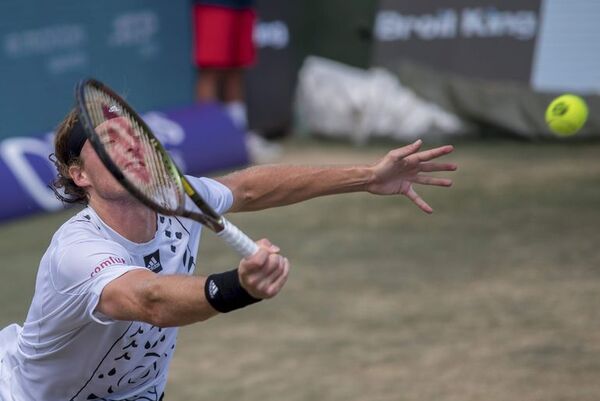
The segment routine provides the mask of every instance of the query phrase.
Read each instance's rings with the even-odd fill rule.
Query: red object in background
[[[255,62],[256,54],[253,38],[253,31],[257,13],[252,9],[234,9],[225,7],[206,5],[195,5],[193,10],[194,18],[194,61],[198,67],[221,68],[238,68],[251,66]]]

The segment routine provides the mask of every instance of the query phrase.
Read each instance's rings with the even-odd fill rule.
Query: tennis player
[[[227,313],[275,296],[280,292],[288,277],[290,265],[277,246],[266,239],[257,242],[261,250],[252,256],[241,260],[237,268],[208,276],[194,275],[202,225],[189,219],[158,215],[138,202],[108,172],[88,141],[73,109],[57,129],[54,157],[58,175],[53,185],[59,198],[70,203],[82,203],[87,206],[58,229],[40,263],[34,295],[24,326],[13,324],[0,331],[0,401],[163,400],[170,362],[175,350],[178,327],[206,320],[221,313]],[[427,173],[456,170],[456,164],[435,162],[437,158],[452,153],[452,145],[421,151],[421,140],[412,144],[393,150],[372,165],[318,167],[281,165],[253,167],[215,179],[189,177],[192,184],[218,213],[252,211],[295,203],[319,196],[361,191],[382,195],[405,195],[427,214],[433,210],[414,190],[415,184],[449,187],[451,179],[435,177]],[[130,168],[140,168],[133,163]]]

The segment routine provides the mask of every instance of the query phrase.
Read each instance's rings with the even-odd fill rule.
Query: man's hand
[[[242,259],[238,269],[241,286],[253,297],[259,299],[271,298],[277,295],[287,280],[290,266],[288,259],[278,254],[279,248],[266,239],[263,239],[257,242],[260,248],[258,252],[250,257]]]
[[[419,152],[423,141],[419,140],[411,144],[391,151],[379,161],[371,167],[373,172],[373,177],[367,188],[370,193],[382,195],[403,194],[411,200],[422,210],[427,213],[432,213],[433,209],[417,194],[413,187],[413,183],[447,187],[452,186],[452,180],[445,178],[437,178],[423,173],[446,171],[453,171],[457,169],[457,165],[452,163],[439,163],[430,161],[450,153],[455,149],[450,145]]]

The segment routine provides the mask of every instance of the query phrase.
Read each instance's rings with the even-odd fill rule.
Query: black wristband
[[[206,280],[204,290],[206,299],[214,309],[222,313],[226,313],[234,310],[239,309],[254,303],[261,301],[261,299],[257,299],[251,296],[241,285],[239,280],[238,269],[225,272],[209,275]]]

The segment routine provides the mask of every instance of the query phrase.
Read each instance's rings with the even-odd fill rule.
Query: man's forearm
[[[219,313],[211,307],[204,295],[205,278],[197,276],[169,275],[159,275],[147,270],[138,269],[129,272],[114,280],[104,288],[97,306],[97,310],[107,316],[116,320],[143,321],[160,327],[179,326],[205,320]]]
[[[321,167],[282,165],[274,165],[272,166],[258,166],[239,171],[216,179],[232,189],[234,197],[234,203],[230,211],[234,212],[259,210],[296,203],[319,196],[360,191],[364,191],[373,173],[368,166],[325,166]]]
[[[153,312],[154,323],[162,327],[181,326],[205,320],[219,313],[211,307],[204,294],[205,277],[195,276],[165,275],[167,276],[157,276],[146,293],[146,302],[148,302],[148,310]]]

